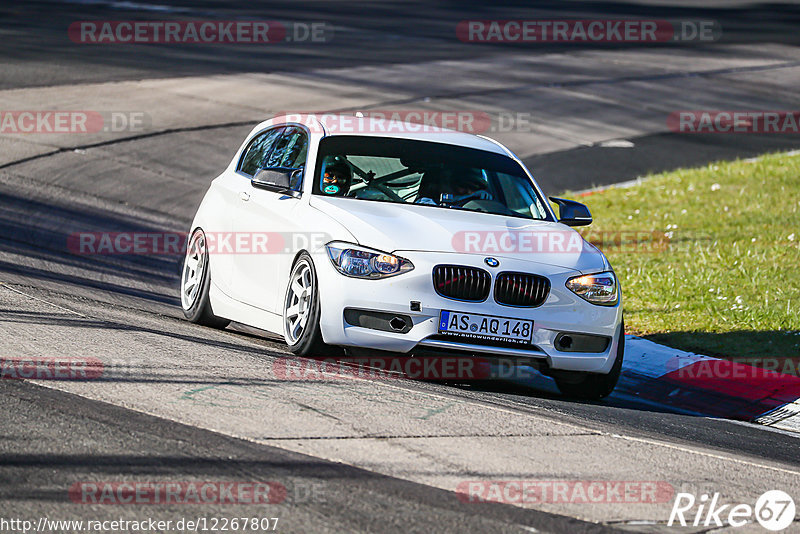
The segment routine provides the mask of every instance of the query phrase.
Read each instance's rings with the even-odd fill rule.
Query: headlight
[[[398,275],[413,270],[414,266],[409,260],[383,252],[370,249],[353,244],[342,242],[331,242],[326,245],[326,250],[334,266],[341,274],[355,278],[378,279]]]
[[[585,300],[593,304],[602,305],[615,305],[618,301],[618,286],[616,278],[613,272],[603,272],[605,273],[594,274],[581,276],[569,279],[566,284],[566,287]]]

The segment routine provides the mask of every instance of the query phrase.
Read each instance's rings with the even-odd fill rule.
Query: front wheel
[[[562,394],[569,397],[586,400],[598,400],[606,397],[612,393],[619,379],[624,355],[624,346],[625,342],[623,321],[620,326],[620,331],[616,358],[609,374],[585,373],[581,379],[578,374],[573,375],[565,373],[560,376],[554,376],[557,385]]]
[[[181,284],[180,288],[182,309],[185,316],[189,321],[206,326],[217,328],[224,328],[231,322],[213,314],[209,298],[210,284],[210,273],[208,252],[205,234],[202,229],[198,228],[193,233],[189,240],[181,274]]]
[[[292,352],[300,356],[320,356],[332,354],[332,348],[324,343],[319,325],[320,315],[320,306],[318,284],[315,268],[312,259],[307,253],[303,252],[295,263],[290,275],[283,308],[284,338]]]

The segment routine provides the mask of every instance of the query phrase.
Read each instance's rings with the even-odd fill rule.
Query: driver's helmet
[[[320,185],[321,190],[324,195],[333,196],[345,196],[349,191],[352,180],[352,172],[350,166],[344,161],[337,158],[332,160],[324,166],[322,181]]]

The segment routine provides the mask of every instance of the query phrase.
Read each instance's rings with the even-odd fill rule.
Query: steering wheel
[[[366,190],[369,189],[373,189],[379,191],[387,196],[392,200],[396,202],[405,203],[406,201],[396,193],[389,188],[381,184],[372,183],[363,188]]]
[[[515,215],[515,213],[503,204],[495,200],[477,199],[471,199],[461,207],[468,210],[501,215]]]
[[[466,204],[472,201],[485,200],[490,201],[494,201],[492,195],[485,191],[477,191],[472,194],[463,198],[451,200],[447,203],[454,206],[462,207]],[[489,196],[487,198],[480,194],[484,193]]]

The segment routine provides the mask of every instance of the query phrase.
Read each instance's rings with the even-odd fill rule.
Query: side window
[[[266,167],[275,167],[298,168],[304,166],[308,142],[305,134],[302,129],[295,127],[288,127],[280,138],[275,144],[274,148],[267,161]]]
[[[299,128],[289,128],[283,135],[288,138],[285,150],[285,155],[281,162],[281,167],[296,168],[304,168],[308,147],[308,140],[304,131]]]
[[[280,138],[280,134],[286,129],[283,126],[267,131],[257,136],[246,149],[238,170],[248,175],[253,176],[258,169],[270,166],[267,162],[273,150],[276,140]]]
[[[297,127],[288,127],[277,142],[268,160],[268,166],[273,167],[280,167],[296,169],[304,169],[305,165],[308,148],[308,137],[302,129]],[[304,173],[300,172],[293,175],[290,185],[291,189],[298,191],[301,189],[303,174]]]

